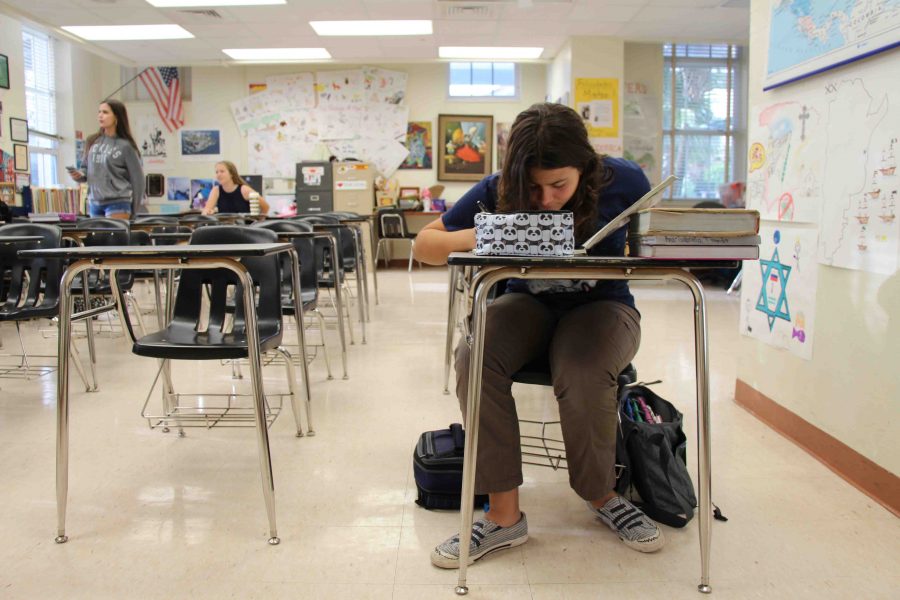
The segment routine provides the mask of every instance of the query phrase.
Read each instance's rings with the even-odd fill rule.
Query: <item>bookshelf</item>
[[[76,188],[45,188],[37,187],[32,189],[32,214],[55,213],[86,214],[87,186],[83,185]]]

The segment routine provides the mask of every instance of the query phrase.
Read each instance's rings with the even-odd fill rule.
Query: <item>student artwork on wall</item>
[[[402,103],[405,97],[408,74],[402,72],[370,67],[362,67],[365,102],[370,103],[384,103],[398,105]]]
[[[315,73],[316,83],[315,88],[319,107],[344,107],[357,104],[362,104],[364,100],[364,93],[363,74],[362,70],[327,71],[320,71]]]
[[[191,206],[192,209],[203,209],[205,206],[215,181],[211,179],[191,179],[190,182]]]
[[[815,223],[819,224],[818,259],[822,264],[891,275],[897,270],[900,251],[900,222],[896,215],[897,200],[900,195],[900,173],[897,168],[897,156],[900,149],[897,108],[900,104],[900,83],[890,70],[868,62],[855,67],[851,76],[835,71],[766,93],[767,102],[752,110],[748,130],[747,206],[760,212],[762,218],[784,222]]]
[[[316,104],[316,96],[314,86],[314,77],[313,73],[306,72],[284,75],[270,76],[266,78],[266,89],[269,91],[283,94],[288,100],[289,108],[314,108]]]
[[[512,124],[507,122],[498,122],[496,125],[497,151],[497,171],[502,170],[505,159],[508,143],[510,129]]]
[[[214,161],[222,159],[221,149],[220,134],[220,130],[187,130],[183,129],[180,131],[181,141],[181,157],[183,160],[204,161]]]
[[[433,165],[432,156],[432,123],[429,121],[408,122],[405,147],[410,152],[399,168],[402,169],[431,169]]]
[[[439,115],[438,130],[440,135],[438,153],[438,180],[447,181],[477,181],[491,173],[493,122],[493,116],[455,115]]]
[[[819,266],[816,257],[818,232],[814,227],[763,221],[760,228],[761,243],[759,261],[744,261],[741,294],[740,330],[742,334],[755,338],[769,345],[785,349],[806,360],[812,360],[815,325],[817,277]]]
[[[167,181],[167,200],[172,201],[187,201],[191,200],[191,179],[184,177],[169,177]]]

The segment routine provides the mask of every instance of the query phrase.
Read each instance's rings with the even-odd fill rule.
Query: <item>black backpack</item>
[[[616,492],[630,498],[653,520],[677,528],[683,527],[692,519],[697,502],[692,482],[686,466],[686,437],[682,429],[683,415],[670,403],[657,395],[645,386],[639,385],[621,389],[618,408],[620,422],[616,450],[616,462],[624,467],[616,483]],[[642,409],[639,417],[633,409],[639,398],[651,412],[650,419]],[[662,422],[652,422],[652,415],[658,416]]]
[[[427,509],[459,510],[461,502],[462,472],[465,435],[461,424],[455,422],[446,429],[426,432],[421,434],[413,454],[414,477],[418,493],[416,503]],[[487,503],[488,495],[475,495],[475,507]]]

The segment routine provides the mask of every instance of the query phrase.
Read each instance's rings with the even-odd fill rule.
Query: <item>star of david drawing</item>
[[[778,252],[776,247],[770,260],[759,260],[762,278],[760,293],[756,305],[756,309],[766,314],[770,330],[772,330],[776,319],[781,319],[790,322],[791,318],[786,295],[786,288],[792,267],[781,263]],[[773,287],[771,297],[768,288]]]

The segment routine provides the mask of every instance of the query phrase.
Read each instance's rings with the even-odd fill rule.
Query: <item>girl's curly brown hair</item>
[[[516,117],[510,132],[506,157],[500,177],[498,192],[498,212],[512,212],[532,210],[530,189],[532,184],[530,174],[531,168],[552,169],[575,167],[580,173],[579,183],[574,194],[563,208],[574,213],[576,242],[581,243],[591,236],[596,229],[597,199],[601,190],[611,181],[614,171],[603,163],[604,156],[597,154],[589,142],[586,128],[577,112],[568,106],[552,103],[539,103],[531,106]]]

